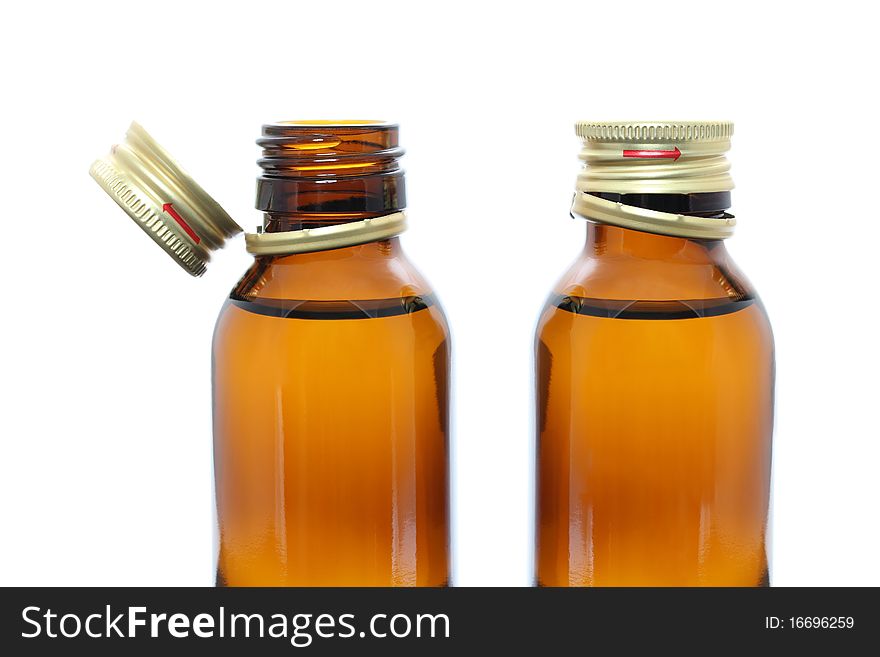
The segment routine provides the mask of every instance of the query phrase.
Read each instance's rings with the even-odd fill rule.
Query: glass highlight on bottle
[[[574,212],[587,220],[584,250],[554,288],[541,316],[536,337],[537,413],[537,584],[547,586],[757,586],[770,584],[766,548],[773,418],[774,346],[768,318],[756,292],[729,256],[723,239],[731,233],[734,219],[727,212],[732,185],[725,156],[733,126],[724,122],[689,123],[584,123],[578,125],[586,166],[579,179]]]
[[[215,330],[213,354],[215,469],[219,543],[217,582],[222,585],[356,586],[438,586],[448,584],[448,437],[449,330],[432,288],[408,260],[396,235],[373,240],[368,232],[353,243],[295,253],[257,256],[222,308]],[[406,207],[397,125],[373,122],[296,122],[267,125],[263,131],[256,207],[266,214],[261,238],[313,237],[349,224],[361,232],[364,220],[386,216]]]

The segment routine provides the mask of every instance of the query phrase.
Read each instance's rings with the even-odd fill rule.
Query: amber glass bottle
[[[266,214],[262,235],[254,239],[255,262],[233,290],[219,317],[214,338],[213,365],[216,499],[219,531],[218,585],[352,586],[441,586],[448,581],[448,466],[447,462],[449,334],[443,314],[429,285],[405,257],[394,230],[365,230],[365,221],[398,213],[405,205],[397,125],[361,121],[336,123],[304,122],[264,125],[256,206]],[[258,242],[278,239],[282,246],[263,249]],[[288,238],[292,253],[277,253]]]
[[[734,224],[728,209],[731,184],[723,154],[728,147],[731,128],[727,123],[649,124],[580,124],[587,166],[579,181],[574,211],[586,219],[586,247],[553,291],[540,319],[536,340],[537,400],[537,531],[536,576],[539,586],[756,586],[770,583],[765,543],[769,495],[774,373],[773,340],[767,316],[754,290],[730,258],[723,242]]]

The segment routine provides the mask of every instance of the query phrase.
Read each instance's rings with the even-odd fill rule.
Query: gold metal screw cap
[[[584,140],[580,158],[586,163],[577,180],[577,191],[572,211],[580,216],[628,228],[676,236],[703,239],[722,239],[732,236],[735,220],[730,214],[718,219],[653,211],[602,199],[592,193],[603,192],[623,194],[687,194],[730,191],[734,186],[726,153],[730,148],[733,125],[730,121],[583,122],[576,123],[576,134]]]
[[[201,276],[206,270],[211,252],[222,247],[227,239],[241,232],[241,228],[214,199],[209,196],[138,123],[132,122],[123,142],[112,147],[109,154],[95,161],[90,168],[90,174],[121,208],[167,253],[192,276]]]

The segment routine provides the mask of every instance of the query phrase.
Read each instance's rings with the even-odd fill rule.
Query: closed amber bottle
[[[587,220],[585,249],[554,289],[541,316],[536,337],[537,420],[537,584],[551,586],[756,586],[770,583],[765,543],[769,500],[774,377],[773,339],[767,315],[754,289],[732,261],[723,241],[732,231],[733,219],[728,213],[731,183],[724,154],[729,146],[731,125],[723,123],[660,123],[580,124],[586,167],[579,180],[574,212]]]
[[[382,222],[406,206],[396,125],[368,122],[299,122],[267,125],[259,142],[264,150],[256,206],[265,213],[262,240],[319,242],[292,253],[258,255],[223,307],[215,331],[213,353],[215,471],[219,542],[217,582],[224,585],[348,586],[439,586],[448,582],[448,425],[449,333],[443,313],[430,286],[406,258],[397,235]]]

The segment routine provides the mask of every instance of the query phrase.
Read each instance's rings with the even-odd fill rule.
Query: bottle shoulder
[[[273,335],[279,326],[273,319],[326,321],[331,320],[389,320],[393,322],[408,317],[414,319],[410,326],[421,335],[447,337],[449,332],[444,313],[435,294],[426,280],[404,254],[397,243],[385,241],[313,253],[274,257],[257,258],[231,292],[220,312],[215,330],[215,339],[242,331],[251,336],[266,330]]]
[[[655,320],[711,318],[734,314],[745,318],[738,330],[757,336],[772,346],[772,332],[767,314],[754,287],[733,260],[721,241],[669,240],[652,242],[651,249],[601,249],[602,245],[588,244],[558,281],[549,295],[540,316],[537,328],[538,339],[556,332],[567,335],[572,322],[578,319],[619,320]]]
[[[430,285],[405,254],[396,239],[319,252],[281,256],[257,258],[232,291],[231,298],[304,300],[323,301],[380,299],[430,295],[432,291]]]
[[[601,253],[588,247],[583,250],[554,286],[550,299],[558,295],[607,300],[642,301],[733,299],[755,298],[757,294],[753,286],[731,257],[721,242],[708,243],[682,239],[682,245],[678,250],[648,256],[643,253]]]

